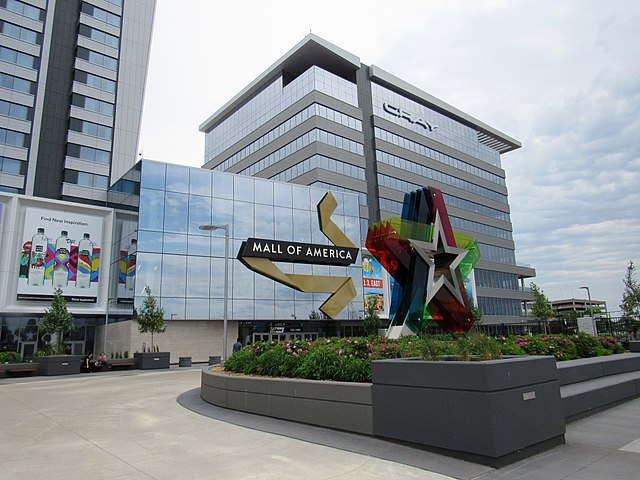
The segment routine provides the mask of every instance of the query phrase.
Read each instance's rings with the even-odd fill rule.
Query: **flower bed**
[[[225,363],[225,370],[242,373],[281,377],[350,382],[371,382],[371,361],[376,360],[417,357],[431,359],[449,355],[467,358],[474,356],[484,360],[505,355],[552,355],[558,360],[564,360],[605,355],[625,352],[620,343],[614,337],[595,337],[581,333],[567,336],[561,335],[514,336],[494,338],[479,335],[470,339],[458,338],[447,335],[423,336],[407,336],[395,339],[380,337],[335,338],[321,338],[314,341],[300,340],[285,342],[259,342],[233,354]]]

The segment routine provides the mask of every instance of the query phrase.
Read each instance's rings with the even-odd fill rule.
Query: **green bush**
[[[18,363],[22,361],[22,357],[21,357],[20,353],[13,351],[6,351],[4,352],[0,352],[0,363]]]

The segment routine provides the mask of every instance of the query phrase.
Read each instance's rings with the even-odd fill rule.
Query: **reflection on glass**
[[[144,161],[142,164],[141,187],[162,190],[165,188],[165,180],[166,164],[162,164],[148,161]]]
[[[188,197],[182,194],[166,192],[165,199],[164,231],[168,232],[183,233],[187,233],[188,207]]]
[[[308,187],[294,185],[292,186],[293,200],[293,208],[298,209],[311,210],[310,195]]]
[[[191,169],[190,174],[190,184],[189,193],[193,195],[198,195],[210,197],[212,193],[211,186],[211,179],[212,175],[211,171],[203,169]]]
[[[140,192],[139,225],[141,229],[161,231],[163,230],[164,209],[164,192],[159,190],[151,190],[142,188]]]
[[[149,231],[143,230],[138,231],[137,246],[137,251],[145,251],[155,253],[162,253],[162,235],[158,232]]]
[[[275,282],[272,280],[262,275],[255,275],[255,298],[269,300],[273,303],[274,295],[274,288]]]
[[[235,320],[254,320],[254,304],[253,300],[235,300],[235,299],[231,302],[232,308],[232,313],[231,317]]]
[[[192,297],[209,298],[210,268],[210,260],[206,257],[201,257],[189,256],[187,264],[187,279],[186,296],[192,298]],[[208,309],[208,302],[207,304],[207,311]]]
[[[254,179],[251,177],[239,176],[234,177],[234,199],[247,202],[254,202]]]
[[[193,195],[189,195],[189,213],[188,230],[190,234],[199,235],[210,235],[207,231],[200,230],[199,227],[203,225],[209,225],[212,223],[211,216],[211,198]]]
[[[293,238],[298,242],[311,243],[311,212],[307,210],[299,210],[293,209]],[[318,228],[316,224],[315,228]]]
[[[177,320],[185,318],[185,299],[178,297],[167,297],[163,296],[160,300],[160,305],[164,312],[164,320]]]
[[[231,228],[230,235],[233,235],[233,201],[224,199],[214,198],[212,201],[212,224],[215,225],[221,226],[229,224]],[[224,231],[214,231],[215,234],[220,233],[224,235]]]
[[[275,318],[274,313],[274,301],[272,297],[271,300],[255,300],[255,320],[272,320]]]
[[[210,286],[210,290],[209,294],[211,298],[217,297],[222,299],[224,296],[224,274],[225,262],[224,258],[218,258],[212,257],[210,260],[211,269]],[[229,261],[229,268],[231,268],[231,261]],[[231,277],[231,271],[230,274]]]
[[[141,252],[137,254],[136,264],[137,266],[135,287],[136,295],[144,295],[145,286],[149,286],[151,290],[152,295],[156,296],[160,296],[161,277],[162,265],[162,255]]]
[[[213,177],[213,192],[215,197],[220,198],[233,199],[233,186],[234,176],[230,175],[220,174],[215,174]]]
[[[292,207],[292,192],[291,185],[285,184],[274,183],[274,205],[281,207]]]
[[[175,234],[165,233],[164,236],[163,253],[178,254],[187,254],[187,236],[182,234]]]
[[[246,299],[250,298],[254,298],[254,283],[253,281],[254,273],[243,265],[238,260],[233,260],[234,267],[233,270],[233,297]]]
[[[210,255],[210,239],[209,237],[189,235],[188,238],[188,247],[187,252],[189,255],[208,256]]]
[[[254,236],[253,232],[254,222],[254,203],[235,201],[233,203],[233,217],[234,221],[233,226],[233,236],[236,238],[245,239]]]
[[[183,193],[188,193],[189,189],[189,167],[167,164],[166,181],[166,187],[168,191]]]
[[[274,207],[275,225],[275,239],[283,241],[293,241],[293,212],[291,208]]]
[[[186,277],[186,257],[182,255],[170,255],[164,254],[162,261],[162,296],[175,297],[185,297]]]
[[[204,299],[198,298],[190,298],[186,303],[186,318],[190,320],[209,320],[209,305],[210,301],[208,298]]]
[[[255,230],[255,237],[259,238],[272,239],[274,238],[274,210],[272,205],[267,205],[255,204],[255,220],[254,224]]]
[[[255,178],[255,202],[260,204],[273,205],[273,182],[269,181],[262,180]]]

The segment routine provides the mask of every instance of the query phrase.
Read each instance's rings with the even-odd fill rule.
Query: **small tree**
[[[531,304],[531,310],[534,317],[543,323],[546,334],[549,330],[548,321],[555,316],[555,312],[550,302],[542,290],[535,283],[531,283],[531,289],[533,296],[533,300]]]
[[[364,322],[363,321],[365,332],[369,335],[373,335],[377,334],[381,324],[379,316],[377,310],[374,305],[367,305],[365,313]]]
[[[622,296],[622,302],[620,305],[622,312],[622,319],[629,336],[635,337],[637,333],[640,314],[640,284],[636,278],[636,268],[632,260],[627,266],[627,270],[623,280],[624,286],[624,290]]]
[[[156,299],[152,294],[149,286],[145,286],[144,292],[146,296],[141,309],[137,317],[139,333],[151,333],[151,350],[154,351],[154,334],[159,333],[164,333],[166,330],[166,326],[164,320],[164,310],[158,306],[158,303]]]
[[[54,353],[59,354],[65,354],[64,348],[63,337],[73,330],[73,316],[67,309],[66,301],[62,295],[62,291],[60,287],[56,287],[50,308],[46,308],[42,322],[39,327],[40,332],[45,335],[48,334],[56,334],[56,344]]]

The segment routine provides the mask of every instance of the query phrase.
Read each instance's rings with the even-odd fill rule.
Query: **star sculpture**
[[[435,188],[425,189],[406,194],[402,217],[378,222],[369,229],[366,246],[395,280],[392,296],[390,316],[391,321],[390,335],[422,332],[433,319],[447,332],[467,332],[474,324],[465,282],[479,258],[477,243],[469,237],[453,233],[441,192]]]

